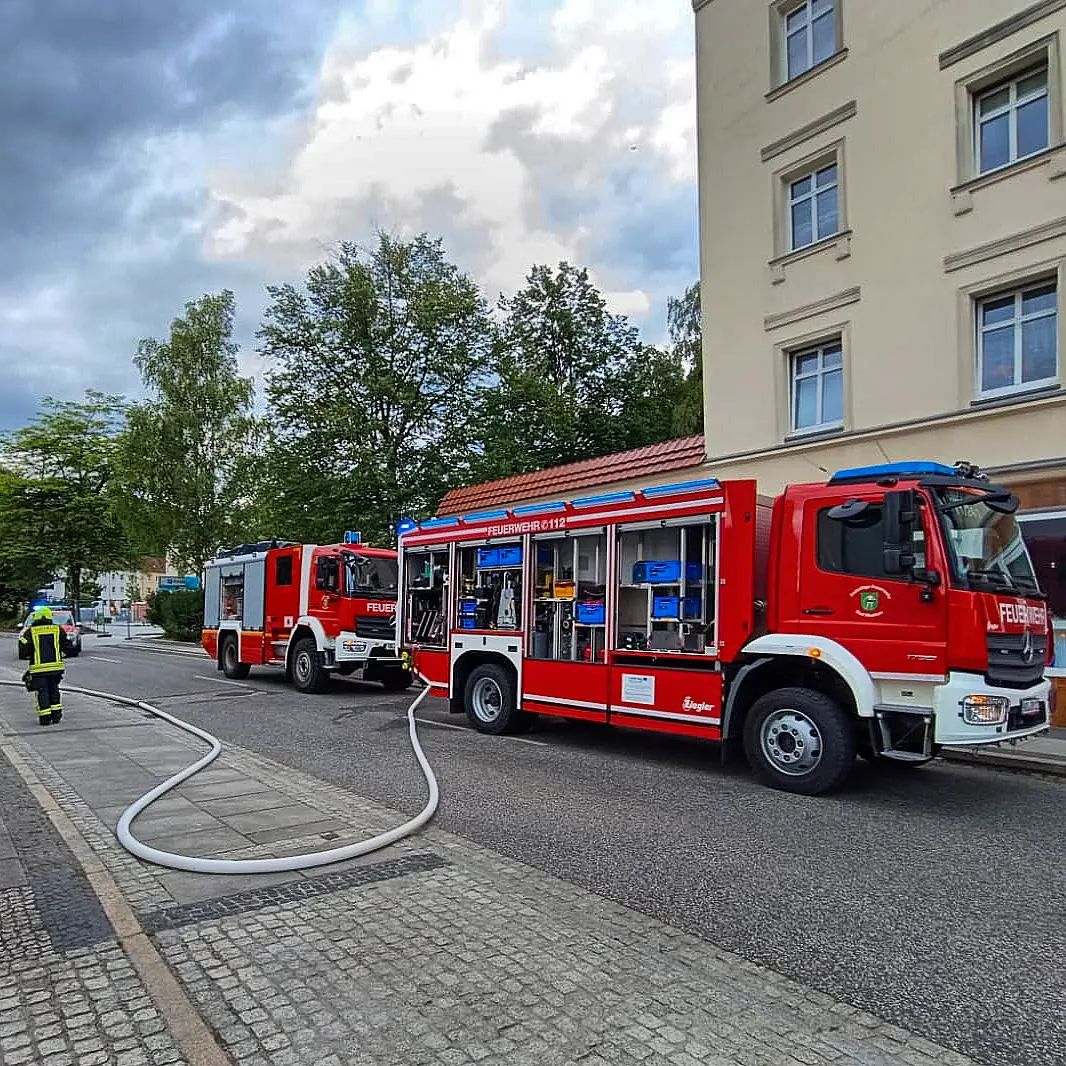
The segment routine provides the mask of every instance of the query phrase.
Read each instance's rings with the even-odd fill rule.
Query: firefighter
[[[30,666],[24,678],[28,690],[35,693],[39,725],[46,726],[58,723],[62,717],[60,685],[63,675],[65,651],[65,637],[60,627],[54,623],[51,609],[42,606],[35,609],[32,621],[20,638],[20,643],[29,650]]]

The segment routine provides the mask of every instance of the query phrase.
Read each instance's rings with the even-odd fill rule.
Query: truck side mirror
[[[917,519],[917,501],[912,489],[886,493],[883,505],[884,554],[884,569],[886,574],[897,575],[912,571],[916,563],[916,557],[910,549],[913,544],[914,525]]]

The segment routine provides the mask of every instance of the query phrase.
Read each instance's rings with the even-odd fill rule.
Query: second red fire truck
[[[306,545],[274,541],[246,544],[220,552],[205,566],[203,647],[229,679],[246,678],[252,666],[282,666],[297,688],[308,693],[325,689],[331,672],[347,676],[359,672],[363,680],[379,682],[394,692],[407,688],[413,680],[406,663],[396,652],[397,552],[365,546],[351,533],[342,544],[326,546]]]
[[[519,731],[536,715],[562,716],[742,744],[750,762],[767,784],[797,793],[820,794],[842,783],[858,755],[920,765],[942,749],[1013,741],[1045,731],[1049,721],[1049,616],[1014,516],[1019,501],[968,466],[922,462],[842,470],[824,484],[790,486],[774,500],[761,497],[754,481],[700,481],[423,521],[401,538],[400,634],[418,672],[482,733]]]

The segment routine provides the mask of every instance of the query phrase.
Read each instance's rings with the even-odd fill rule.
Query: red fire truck
[[[774,500],[759,496],[754,480],[707,480],[423,521],[403,533],[400,632],[417,670],[483,733],[519,731],[536,715],[552,715],[741,743],[751,764],[768,785],[805,794],[820,794],[842,783],[859,755],[911,764],[927,762],[942,748],[993,744],[1041,733],[1049,722],[1049,617],[1015,518],[1018,499],[969,466],[920,462],[842,470],[825,483],[791,486]]]
[[[325,689],[331,672],[348,675],[361,671],[364,680],[381,682],[388,690],[399,691],[411,685],[412,677],[403,659],[396,654],[395,633],[397,589],[396,551],[363,546],[352,533],[343,544],[327,546],[305,545],[274,541],[246,544],[219,552],[205,567],[203,647],[228,678],[246,678],[252,665],[283,666],[296,687],[307,693]]]

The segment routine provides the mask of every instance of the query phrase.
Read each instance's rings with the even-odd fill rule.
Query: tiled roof
[[[705,441],[702,435],[669,440],[627,451],[451,490],[445,495],[438,509],[440,515],[462,514],[487,508],[520,503],[641,477],[654,476],[699,465],[705,461]]]

